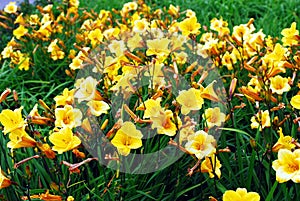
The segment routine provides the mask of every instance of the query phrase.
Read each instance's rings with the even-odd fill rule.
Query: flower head
[[[290,136],[284,136],[282,132],[282,127],[281,129],[280,127],[278,132],[280,136],[278,140],[274,146],[273,145],[272,150],[273,152],[277,152],[281,149],[286,149],[291,150],[295,148],[296,146],[297,145],[293,144],[294,139]]]
[[[205,117],[208,128],[210,128],[214,126],[221,126],[221,125],[225,120],[225,114],[221,112],[219,107],[214,107],[216,108],[210,108],[206,109],[203,115],[203,117],[204,119]]]
[[[294,22],[292,23],[290,28],[287,28],[283,29],[281,33],[284,37],[283,36],[282,40],[284,46],[289,46],[298,44],[297,38],[295,36],[299,35],[299,31],[296,28],[296,22]]]
[[[293,107],[300,110],[300,95],[296,95],[292,97],[290,102]]]
[[[214,178],[215,175],[217,175],[219,179],[221,176],[221,171],[220,169],[222,165],[214,153],[211,157],[205,157],[205,160],[202,161],[201,166],[201,172],[205,172],[209,173],[209,177],[212,178]]]
[[[6,5],[4,9],[5,12],[11,14],[18,12],[17,11],[17,7],[16,2],[8,2],[10,3]]]
[[[171,110],[167,110],[165,111],[159,111],[156,116],[151,116],[150,120],[151,119],[153,121],[152,128],[153,129],[157,128],[157,133],[160,134],[164,134],[168,136],[173,136],[176,134],[177,128],[177,127],[180,128],[182,124],[181,120],[177,117],[176,121],[173,116],[173,112]]]
[[[223,201],[256,201],[260,201],[260,197],[258,193],[254,192],[247,192],[247,189],[243,188],[237,188],[237,190],[235,191],[231,190],[227,190],[223,195]]]
[[[142,145],[142,141],[141,139],[143,136],[141,132],[142,131],[137,130],[135,126],[132,122],[124,122],[120,129],[119,129],[114,137],[111,141],[111,142],[118,150],[121,155],[127,156],[130,152],[131,149],[137,149],[141,147]]]
[[[23,107],[19,107],[21,108],[16,109],[13,111],[8,109],[2,110],[2,112],[0,114],[0,121],[1,123],[4,127],[3,133],[6,134],[20,128],[22,128],[25,126],[25,122],[22,117],[21,110],[22,112]]]
[[[65,105],[64,108],[56,108],[55,111],[55,118],[56,116],[55,125],[57,127],[66,127],[73,128],[81,125],[82,114],[80,110],[75,108],[75,109],[70,105]]]
[[[186,36],[190,36],[188,35],[193,34],[197,35],[201,32],[199,30],[201,26],[200,23],[197,22],[197,18],[194,16],[195,17],[191,17],[187,18],[181,22],[179,23],[179,27],[182,32],[183,35]]]
[[[201,96],[201,91],[194,88],[189,88],[191,89],[187,90],[180,91],[179,95],[176,99],[177,101],[181,106],[181,112],[183,115],[187,115],[191,110],[197,110],[201,109],[204,102],[203,98]]]
[[[50,142],[54,145],[52,148],[52,150],[56,151],[60,154],[62,154],[62,153],[73,149],[81,144],[81,140],[76,136],[74,136],[72,131],[69,127],[65,127],[56,132],[53,132],[49,137]]]
[[[0,166],[0,189],[6,188],[7,187],[11,185],[11,183],[10,179],[9,179],[4,175],[2,170]]]
[[[106,102],[102,101],[100,101],[92,100],[87,103],[87,105],[88,105],[90,109],[92,114],[96,116],[100,116],[102,114],[107,114],[107,112],[110,108],[109,106]]]
[[[276,172],[276,180],[280,183],[282,183],[291,180],[296,183],[300,183],[300,150],[298,149],[293,152],[289,150],[285,149],[280,149],[278,153],[278,159],[274,161],[273,160],[272,167]]]
[[[32,138],[26,133],[24,128],[14,129],[9,135],[9,139],[11,140],[7,143],[7,147],[13,149],[27,147],[34,147],[36,145],[36,141]]]
[[[274,77],[271,77],[270,79],[271,83],[270,87],[273,93],[282,94],[284,93],[282,92],[286,92],[290,90],[291,88],[289,84],[288,83],[288,78],[284,78],[279,75],[278,75]]]
[[[204,131],[200,130],[202,131],[197,131],[194,135],[189,138],[187,143],[186,143],[185,147],[189,152],[191,154],[195,154],[195,155],[199,160],[205,157],[206,156],[210,156],[215,153],[216,149],[215,147],[216,141],[213,136],[208,134]]]
[[[257,128],[259,128],[261,130],[266,127],[270,127],[271,126],[271,122],[269,112],[267,109],[266,111],[262,111],[261,113],[261,111],[256,115],[251,118],[251,127],[252,129]]]

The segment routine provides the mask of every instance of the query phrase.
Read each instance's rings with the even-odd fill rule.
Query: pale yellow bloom
[[[12,14],[17,12],[17,7],[16,2],[10,2],[5,6],[4,11],[7,13]]]
[[[155,116],[151,116],[151,118],[149,118],[153,121],[152,125],[152,129],[157,129],[157,133],[160,134],[164,134],[168,136],[173,136],[175,135],[177,130],[181,127],[182,123],[180,119],[181,118],[176,117],[176,121],[173,116],[173,112],[171,110],[167,110],[165,111],[159,111]],[[176,127],[176,123],[177,121],[177,125]]]
[[[296,183],[300,183],[300,149],[296,149],[293,153],[289,150],[285,149],[280,149],[278,153],[278,159],[274,161],[273,160],[272,167],[276,172],[276,180],[280,183],[282,183],[291,180]]]
[[[216,142],[215,138],[211,135],[207,134],[206,132],[201,130],[202,131],[197,131],[194,135],[189,138],[188,141],[185,146],[186,150],[191,154],[194,154],[199,160],[207,156],[210,156],[216,152],[216,147],[215,149],[216,143]]]
[[[289,80],[288,78],[284,78],[279,75],[274,76],[276,77],[271,77],[270,80],[271,82],[270,87],[273,93],[276,93],[281,95],[282,94],[285,92],[289,91],[291,88],[289,84],[288,85]]]
[[[92,100],[87,103],[87,104],[89,107],[92,114],[96,116],[100,116],[102,114],[107,114],[107,113],[110,108],[110,107],[106,102],[102,101],[101,101]]]
[[[55,118],[56,116],[55,125],[57,127],[68,127],[72,129],[73,128],[81,125],[82,114],[80,110],[75,108],[75,109],[70,105],[65,105],[64,108],[56,108],[55,111]]]
[[[295,141],[291,136],[284,136],[282,130],[282,128],[280,127],[278,132],[280,136],[278,140],[274,146],[273,145],[272,150],[273,152],[277,152],[281,149],[286,149],[291,150],[295,148],[297,146],[292,142]]]
[[[225,120],[225,114],[221,112],[219,107],[214,107],[216,108],[210,108],[206,109],[203,115],[203,118],[207,120],[206,121],[208,128],[215,126],[219,127]]]
[[[188,89],[190,90],[184,90],[179,92],[179,96],[176,98],[177,102],[181,105],[181,112],[183,115],[187,115],[190,111],[199,110],[201,109],[204,102],[203,98],[201,96],[201,91],[197,89],[193,88]]]
[[[28,33],[28,29],[27,29],[22,25],[21,24],[18,28],[13,31],[13,35],[18,39],[19,39],[27,33]]]
[[[96,93],[97,93],[96,87],[98,83],[97,80],[90,76],[87,77],[87,78],[83,80],[77,88],[77,90],[75,93],[74,97],[77,98],[79,103],[83,101],[88,101],[92,100],[96,97]]]
[[[259,128],[260,131],[266,127],[270,127],[271,126],[271,122],[269,112],[268,110],[264,111],[261,111],[256,115],[251,118],[251,127],[252,129],[257,128],[255,129]]]
[[[13,131],[17,129],[24,128],[26,124],[26,123],[22,117],[21,111],[22,113],[23,106],[19,107],[21,108],[16,109],[13,111],[9,109],[4,109],[0,114],[0,121],[1,123],[4,127],[3,133],[6,134]]]

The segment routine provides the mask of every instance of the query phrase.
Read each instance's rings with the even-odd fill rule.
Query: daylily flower
[[[208,134],[204,131],[200,130],[201,131],[198,131],[192,136],[188,139],[188,141],[185,146],[186,150],[191,154],[195,154],[195,155],[199,160],[205,157],[206,156],[210,156],[216,152],[216,147],[215,149],[216,143],[216,141],[213,136]]]
[[[21,128],[25,127],[25,122],[22,116],[21,112],[23,108],[22,106],[19,108],[14,110],[14,111],[7,109],[2,110],[2,111],[0,114],[0,121],[1,123],[4,127],[3,133],[6,134],[15,130]]]
[[[225,193],[223,195],[223,201],[260,201],[260,197],[258,193],[254,192],[247,192],[247,189],[243,188],[237,188],[237,190],[236,191],[230,190],[225,191]]]
[[[9,139],[11,140],[7,143],[7,147],[13,149],[27,147],[35,147],[36,145],[36,141],[32,138],[26,133],[24,128],[14,129],[9,135]]]
[[[57,127],[68,127],[72,129],[73,128],[81,125],[82,114],[80,110],[76,108],[75,109],[70,105],[65,105],[64,108],[56,108],[55,111],[55,118],[56,116],[55,125]]]
[[[181,105],[181,112],[183,115],[187,115],[191,110],[199,110],[201,109],[204,102],[203,98],[201,96],[201,91],[194,88],[190,88],[189,90],[184,90],[179,92],[179,96],[176,98],[177,102]]]
[[[293,107],[299,110],[300,110],[300,95],[296,95],[292,97],[290,102]]]
[[[274,77],[271,77],[270,79],[271,83],[270,87],[273,93],[276,93],[281,95],[282,94],[285,92],[289,91],[291,88],[289,84],[288,85],[289,80],[288,78],[284,78],[279,75],[278,75]]]
[[[100,116],[102,114],[107,114],[107,112],[110,108],[110,107],[106,102],[102,101],[101,101],[92,100],[87,103],[87,104],[89,107],[92,114],[96,116]]]
[[[280,127],[278,132],[280,136],[278,140],[274,146],[273,145],[272,150],[273,152],[277,152],[281,149],[286,149],[291,150],[295,148],[296,146],[296,145],[292,143],[295,141],[291,136],[284,136],[282,131],[282,127],[281,129]]]
[[[220,169],[222,165],[214,153],[211,157],[205,157],[205,160],[202,161],[201,166],[201,172],[204,173],[206,172],[209,173],[209,177],[212,178],[214,178],[215,175],[217,175],[219,179],[221,176],[221,171]]]
[[[4,175],[2,170],[0,166],[0,189],[6,188],[7,187],[11,185],[11,183],[10,179],[9,179]]]
[[[16,2],[10,2],[5,6],[4,11],[7,13],[12,14],[17,12],[17,7]]]
[[[288,46],[297,45],[298,44],[298,40],[297,40],[296,36],[299,35],[299,31],[296,28],[296,22],[294,22],[292,23],[290,28],[287,28],[283,29],[281,33],[284,37],[283,36],[282,40],[284,46]]]
[[[183,35],[186,36],[190,36],[188,35],[193,34],[197,35],[201,32],[199,30],[201,26],[200,23],[197,22],[197,18],[194,16],[195,17],[190,17],[185,19],[179,23],[179,27],[182,32]]]
[[[75,148],[81,144],[81,140],[76,136],[74,136],[72,131],[69,127],[65,127],[57,131],[53,132],[49,137],[50,142],[54,145],[51,149],[58,152],[58,154],[62,154],[62,153],[73,149],[74,148]]]
[[[165,38],[161,38],[159,39],[147,40],[146,43],[148,48],[146,52],[146,56],[156,55],[161,58],[163,58],[169,54],[170,52],[169,47],[168,49],[169,44],[171,41],[169,39]]]
[[[160,134],[164,134],[168,136],[173,136],[177,133],[175,132],[181,127],[182,123],[180,119],[181,118],[176,117],[177,127],[173,116],[173,112],[171,110],[167,110],[165,111],[159,111],[157,115],[151,117],[150,119],[153,121],[152,125],[152,129],[158,128],[157,129],[157,133]],[[178,126],[178,129],[177,128]]]
[[[13,35],[18,39],[19,39],[27,33],[28,33],[28,29],[27,29],[22,25],[21,24],[18,28],[13,31]]]
[[[214,126],[221,126],[221,124],[225,121],[225,117],[226,115],[224,113],[220,112],[220,108],[218,107],[214,107],[216,108],[210,108],[206,109],[203,115],[203,117],[204,119],[205,117],[208,128],[210,128]]]
[[[269,112],[268,110],[264,111],[261,111],[257,114],[251,118],[251,127],[252,129],[257,128],[261,129],[260,130],[260,131],[266,127],[270,127],[271,125],[270,117]]]
[[[276,180],[280,183],[282,183],[291,180],[296,183],[300,183],[300,149],[296,149],[293,153],[289,150],[285,149],[280,149],[278,153],[278,159],[274,161],[273,160],[272,167],[276,172]]]
[[[75,93],[74,97],[77,98],[79,103],[83,101],[89,101],[95,99],[97,96],[97,92],[96,87],[98,83],[97,80],[90,76],[87,77],[87,78],[83,80],[77,88],[77,90]]]
[[[160,104],[161,100],[161,98],[157,98],[156,100],[152,99],[149,99],[147,100],[138,107],[137,110],[144,110],[144,113],[143,118],[149,118],[157,116],[159,113],[159,112],[163,111],[163,109]]]
[[[67,88],[66,87],[63,91],[62,95],[56,95],[58,96],[54,97],[55,103],[56,101],[56,106],[64,106],[68,104],[68,105],[72,105],[74,100],[74,97],[75,89],[70,90]]]
[[[121,155],[127,156],[130,152],[131,149],[137,149],[141,147],[142,145],[142,141],[141,139],[143,136],[141,132],[142,131],[137,130],[135,126],[132,122],[124,122],[120,129],[117,132],[111,142],[118,150]]]

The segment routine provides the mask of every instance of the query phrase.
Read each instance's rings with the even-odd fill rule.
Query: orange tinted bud
[[[0,96],[0,103],[5,100],[10,93],[11,93],[11,89],[7,88]]]

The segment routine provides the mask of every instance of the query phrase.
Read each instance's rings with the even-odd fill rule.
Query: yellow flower
[[[83,61],[79,56],[76,56],[76,57],[72,59],[72,63],[68,66],[73,70],[80,69],[82,65]]]
[[[194,15],[194,17],[191,17],[187,18],[179,23],[179,27],[182,32],[183,35],[186,36],[190,36],[188,35],[193,34],[197,35],[201,32],[199,30],[201,26],[200,23],[197,23],[197,19]]]
[[[140,35],[141,34],[135,33],[133,37],[129,38],[127,42],[127,46],[128,46],[130,51],[132,51],[136,48],[143,47],[142,43],[142,39]]]
[[[176,6],[175,8],[175,6],[171,4],[169,7],[168,13],[173,16],[176,17],[178,17],[179,13],[179,6]]]
[[[72,105],[74,100],[74,97],[75,89],[73,89],[69,91],[68,87],[67,89],[66,87],[63,91],[62,95],[56,95],[58,96],[54,97],[55,103],[56,101],[56,106],[64,106],[68,104],[68,105]]]
[[[28,29],[27,29],[22,25],[21,24],[18,28],[13,31],[13,35],[18,39],[19,39],[27,33],[28,33]]]
[[[25,25],[26,24],[24,18],[23,17],[23,13],[21,13],[21,15],[20,13],[14,22],[14,24],[20,23],[18,24],[22,25]]]
[[[290,90],[291,88],[289,84],[287,83],[289,82],[288,78],[284,78],[279,75],[278,75],[274,77],[271,77],[270,80],[271,82],[270,87],[273,93],[276,93],[281,95],[282,94],[284,93],[282,92],[286,92]]]
[[[143,19],[134,21],[133,32],[140,33],[145,33],[148,29],[149,31],[149,23],[144,17]]]
[[[14,110],[14,111],[7,109],[2,110],[2,111],[0,114],[0,121],[1,123],[4,127],[3,133],[6,134],[15,130],[21,128],[25,127],[25,121],[23,120],[21,112],[23,108],[23,106],[22,106],[19,108]]]
[[[149,99],[147,100],[138,107],[137,110],[144,110],[144,113],[143,118],[150,118],[159,114],[159,112],[163,111],[163,110],[160,104],[161,100],[161,98],[157,98],[156,100],[152,99]]]
[[[6,5],[4,9],[5,12],[11,14],[18,12],[17,11],[17,7],[16,2],[8,2],[10,3]]]
[[[296,22],[294,22],[292,23],[290,28],[286,28],[282,30],[281,34],[285,37],[282,38],[282,40],[284,46],[288,46],[297,45],[298,43],[296,36],[299,35],[299,31],[296,28]]]
[[[64,108],[56,108],[55,111],[55,118],[56,116],[55,125],[57,127],[66,127],[73,128],[81,125],[82,114],[80,110],[78,109],[72,109],[74,108],[70,105],[65,105]]]
[[[186,150],[191,154],[194,154],[199,160],[205,157],[206,156],[210,156],[216,152],[216,147],[215,149],[216,141],[212,135],[208,135],[206,132],[201,130],[202,131],[197,131],[194,135],[189,138],[188,141],[185,146]]]
[[[113,40],[108,46],[108,47],[111,52],[112,53],[116,54],[116,57],[118,57],[122,56],[125,50],[126,50],[126,45],[125,47],[124,41],[120,40]]]
[[[225,191],[225,193],[223,195],[223,201],[260,201],[260,197],[258,193],[254,192],[247,192],[247,189],[243,188],[237,188],[237,190],[236,191],[230,190]]]
[[[50,142],[54,145],[51,149],[58,152],[58,154],[62,154],[62,153],[73,149],[81,144],[81,140],[76,136],[74,136],[72,130],[68,127],[64,127],[57,132],[53,132],[49,137]]]
[[[182,124],[181,120],[177,117],[176,116],[177,127],[173,116],[173,112],[171,110],[167,110],[165,111],[159,111],[159,113],[157,115],[153,116],[152,115],[150,119],[153,121],[152,125],[152,129],[158,128],[157,129],[157,133],[160,134],[164,134],[168,136],[173,136],[176,134],[177,128],[178,126],[178,130],[180,128]]]
[[[251,118],[251,127],[252,129],[257,128],[255,129],[259,128],[260,132],[263,128],[268,127],[272,126],[271,125],[270,117],[269,115],[269,111],[267,110],[262,112],[261,111],[256,115]]]
[[[278,140],[274,146],[273,145],[272,150],[273,152],[277,152],[281,149],[286,149],[291,150],[295,148],[296,146],[297,145],[293,144],[293,141],[296,141],[290,136],[284,136],[282,132],[282,127],[281,129],[280,127],[278,132],[280,136]]]
[[[123,6],[122,10],[121,10],[123,15],[126,14],[131,11],[136,10],[138,6],[136,2],[128,2],[127,4],[126,2]]]
[[[1,166],[0,168],[0,189],[6,188],[7,187],[11,185],[11,183],[10,179],[9,179],[6,177],[5,176],[3,173]]]
[[[67,201],[74,201],[75,200],[73,196],[68,196],[67,199]]]
[[[292,97],[290,102],[293,107],[300,110],[300,95],[296,95]]]
[[[135,126],[132,122],[124,122],[120,129],[119,129],[114,137],[111,141],[111,142],[118,150],[121,155],[127,156],[130,152],[131,149],[137,149],[141,147],[142,145],[142,141],[141,139],[143,136],[141,132],[142,131],[137,130]]]
[[[110,108],[108,104],[106,102],[102,101],[101,101],[92,100],[87,103],[87,105],[88,105],[90,109],[92,114],[96,116],[99,116],[104,113],[105,114],[107,114],[107,112]]]
[[[52,41],[48,47],[48,52],[52,53],[51,54],[51,58],[54,60],[63,59],[65,55],[65,53],[61,50],[57,44],[58,40],[56,39],[53,41]]]
[[[181,105],[181,112],[183,115],[187,115],[191,110],[197,110],[201,109],[204,102],[203,98],[201,96],[201,91],[194,88],[190,88],[188,91],[184,90],[179,92],[179,96],[176,98],[177,102]]]
[[[272,167],[276,172],[276,180],[280,183],[282,183],[291,180],[296,183],[299,183],[300,181],[300,149],[296,149],[293,153],[289,150],[285,149],[280,149],[278,153],[278,159],[274,161],[273,160]]]
[[[214,178],[215,175],[217,175],[219,179],[221,175],[221,171],[220,169],[222,165],[214,153],[211,157],[205,157],[205,160],[202,161],[201,166],[201,172],[204,173],[206,172],[209,173],[209,177],[212,178]]]
[[[147,40],[146,43],[148,48],[146,52],[146,56],[156,55],[163,58],[167,56],[170,52],[170,50],[168,48],[169,44],[171,41],[169,39],[165,38],[161,38],[159,39]]]
[[[77,98],[79,103],[83,101],[88,101],[92,100],[96,97],[96,93],[97,93],[96,87],[98,83],[96,79],[95,79],[90,76],[89,76],[81,82],[75,93],[74,97]]]
[[[218,33],[221,37],[230,33],[230,31],[228,27],[228,23],[221,18],[221,19],[214,18],[210,21],[211,25],[210,23],[210,29],[218,32]]]
[[[100,44],[103,39],[103,34],[102,34],[100,29],[98,28],[96,28],[96,29],[89,32],[88,36],[89,40],[90,38],[91,44],[93,48]]]
[[[9,134],[9,139],[11,140],[7,143],[7,147],[12,149],[19,148],[28,147],[32,147],[36,146],[36,141],[32,138],[25,132],[24,128],[21,128],[14,130]]]
[[[29,24],[32,25],[37,25],[39,22],[39,18],[37,14],[32,14],[34,15],[30,15],[29,18]]]
[[[204,119],[205,117],[208,128],[215,126],[219,127],[225,120],[225,114],[221,112],[219,107],[214,107],[216,108],[210,108],[206,109],[203,115],[203,117]]]
[[[2,50],[1,54],[3,59],[4,58],[10,58],[13,54],[13,47],[11,46],[7,46]]]

